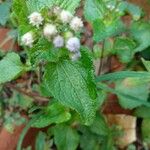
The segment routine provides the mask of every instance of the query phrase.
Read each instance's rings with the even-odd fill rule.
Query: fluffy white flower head
[[[79,51],[75,53],[70,57],[72,61],[77,61],[81,56],[81,55],[80,51]]]
[[[79,51],[80,47],[80,41],[77,37],[73,37],[69,39],[66,44],[66,48],[71,52],[75,52]]]
[[[69,23],[73,16],[72,15],[69,11],[62,10],[61,14],[60,15],[60,20],[64,23]]]
[[[55,35],[56,35],[58,31],[57,30],[56,26],[52,24],[46,24],[44,28],[44,32],[43,30],[44,35],[46,38],[50,38]]]
[[[78,31],[83,27],[83,23],[82,19],[78,17],[74,17],[71,22],[70,25],[71,29],[75,30],[73,31]]]
[[[59,35],[55,37],[53,41],[54,46],[57,48],[63,47],[64,45],[64,40],[62,36]]]
[[[44,20],[41,14],[37,12],[33,12],[28,18],[29,18],[29,23],[33,25],[33,26],[40,27],[38,26],[42,25],[43,20]]]
[[[27,32],[29,33],[24,34],[21,39],[22,44],[26,46],[32,47],[32,45],[34,41],[33,36],[31,32]]]

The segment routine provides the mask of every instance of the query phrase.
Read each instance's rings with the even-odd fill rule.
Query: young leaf
[[[40,62],[46,61],[47,63],[47,61],[50,62],[55,62],[59,61],[59,58],[62,57],[66,57],[67,54],[68,56],[68,51],[65,49],[58,49],[53,46],[49,41],[43,38],[42,38],[34,45],[35,46],[28,51],[28,52],[30,59],[33,64],[36,63],[34,64],[38,63],[37,64]]]
[[[120,19],[115,19],[110,22],[111,21],[107,22],[106,22],[101,19],[102,20],[98,19],[93,22],[94,38],[95,41],[98,42],[102,41],[107,38],[110,37],[117,35],[123,32],[124,32],[125,27],[123,23]]]
[[[137,21],[138,20],[141,18],[142,14],[142,9],[139,7],[133,4],[126,2],[127,4],[126,11],[132,15],[133,19]]]
[[[150,37],[149,39],[150,35],[150,23],[146,22],[133,22],[132,26],[131,27],[130,32],[133,37],[138,42],[139,46],[137,48],[136,47],[134,51],[137,52],[141,51],[149,47],[150,45]]]
[[[114,49],[115,52],[116,50],[116,54],[117,54],[119,58],[122,63],[126,63],[130,62],[133,58],[134,54],[134,48],[136,47],[136,43],[131,39],[127,38],[117,38],[115,41],[113,49]]]
[[[71,116],[71,114],[63,107],[65,106],[63,106],[57,102],[56,102],[52,104],[46,108],[45,108],[44,112],[32,125],[33,127],[42,128],[48,126],[53,123],[61,123],[69,120]]]
[[[96,107],[95,105],[97,96],[94,88],[92,84],[89,84],[89,80],[92,83],[91,78],[88,74],[88,72],[81,64],[72,62],[70,61],[65,60],[57,63],[50,63],[45,67],[46,71],[44,77],[44,83],[49,91],[54,97],[55,98],[63,104],[73,109],[74,109],[80,114],[84,121],[86,125],[91,124],[93,120],[95,115]],[[92,89],[90,86],[88,85],[92,85]]]
[[[56,125],[58,126],[54,127],[54,141],[58,149],[59,150],[76,150],[79,142],[79,136],[76,130],[72,129],[70,126],[64,125]]]
[[[18,54],[11,52],[13,53],[8,53],[0,62],[0,84],[3,83],[10,81],[16,78],[23,73],[27,69],[25,65],[23,65]]]

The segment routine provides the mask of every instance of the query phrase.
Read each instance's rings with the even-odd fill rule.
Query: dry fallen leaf
[[[116,140],[116,144],[121,148],[123,148],[127,146],[135,141],[136,141],[136,117],[131,116],[122,114],[112,115],[114,114],[108,114],[110,115],[106,115],[106,116],[108,123],[110,126],[115,125],[120,126],[123,131],[123,135],[117,138]]]

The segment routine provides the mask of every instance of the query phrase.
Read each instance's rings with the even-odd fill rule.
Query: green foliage
[[[13,3],[13,15],[17,21],[17,25],[18,23],[20,27],[22,25],[27,25],[27,18],[28,14],[27,11],[26,0],[14,0]]]
[[[66,58],[64,57],[67,57],[67,53],[68,54],[66,49],[60,49],[62,50],[52,47],[54,46],[50,43],[49,42],[48,40],[42,38],[40,39],[39,40],[33,48],[31,48],[29,52],[28,51],[30,58],[31,61],[34,65],[35,63],[38,64],[43,61],[48,62],[55,62],[60,61],[58,60],[62,57]]]
[[[150,142],[150,119],[148,118],[146,119],[144,119],[142,123],[142,133],[143,141],[149,144]]]
[[[12,1],[8,1],[8,0],[0,4],[0,13],[1,11],[0,16],[0,25],[4,26],[4,24],[5,26],[8,21],[10,16],[11,2]]]
[[[80,147],[84,150],[100,150],[98,149],[105,150],[114,150],[114,142],[113,137],[115,137],[115,136],[111,130],[108,126],[103,116],[99,114],[98,113],[93,123],[90,127],[87,127],[81,126],[81,128],[79,129],[82,134],[80,140]],[[116,134],[118,131],[113,129],[113,130]]]
[[[114,45],[114,51],[116,51],[116,55],[117,54],[119,58],[122,63],[126,63],[130,62],[133,58],[135,53],[134,50],[136,46],[136,44],[132,39],[126,38],[116,38]]]
[[[100,42],[108,38],[109,37],[111,37],[119,34],[123,32],[124,30],[124,26],[123,22],[119,19],[117,18],[116,20],[115,18],[112,20],[111,21],[109,17],[108,20],[102,20],[98,19],[94,21],[93,22],[94,37],[93,37],[96,42]]]
[[[57,125],[54,129],[54,141],[58,149],[59,150],[76,150],[79,142],[79,136],[76,130],[70,127],[70,126],[65,125],[61,124],[63,125]]]
[[[150,72],[150,61],[145,61],[147,60],[142,59],[142,61],[144,65],[148,72]]]
[[[80,141],[80,145],[83,150],[99,150],[100,148],[100,142],[97,136],[96,136],[87,130],[83,132],[85,133],[81,136]]]
[[[149,40],[150,34],[150,23],[146,22],[143,22],[139,21],[137,22],[133,22],[133,23],[130,29],[130,33],[133,37],[138,43],[139,44],[137,48],[134,49],[135,52],[138,52],[143,50],[149,47],[150,45],[150,38]]]
[[[46,106],[35,101],[33,108],[29,112],[31,119],[23,130],[18,145],[17,150],[21,150],[22,141],[29,128],[32,127],[43,128],[49,126],[49,134],[40,132],[37,137],[35,146],[37,150],[50,150],[52,146],[56,146],[58,150],[75,150],[79,148],[83,150],[115,150],[115,141],[120,133],[115,127],[109,128],[107,123],[103,115],[98,113],[103,105],[104,102],[107,97],[107,92],[117,94],[121,107],[131,109],[136,108],[134,112],[135,116],[146,118],[143,122],[142,127],[143,139],[149,142],[149,107],[150,109],[149,96],[150,68],[149,61],[141,59],[145,67],[144,69],[139,58],[134,56],[139,52],[150,49],[150,25],[148,21],[141,21],[143,13],[141,8],[126,1],[120,0],[85,0],[81,5],[81,0],[13,0],[11,19],[17,28],[16,32],[11,33],[15,39],[17,34],[19,43],[25,51],[17,52],[21,55],[14,53],[9,53],[3,58],[3,53],[0,57],[3,59],[0,61],[0,81],[3,91],[0,90],[0,99],[6,99],[7,102],[1,104],[1,106],[9,104],[4,119],[4,126],[12,132],[14,122],[19,125],[23,122],[19,113],[14,114],[13,108],[17,108],[27,111],[33,104],[34,95],[41,99],[51,100]],[[102,58],[111,57],[115,55],[119,60],[127,71],[112,73],[98,76],[95,81],[95,76],[92,56],[97,59]],[[54,12],[55,6],[57,6],[74,14],[79,6],[84,9],[82,19],[87,19],[82,22],[79,18],[78,22],[82,27],[82,23],[88,26],[79,31],[75,31],[71,26],[71,17],[69,23],[65,23],[63,19],[61,21],[60,12]],[[8,87],[4,83],[15,79],[30,69],[30,73],[25,76],[29,81],[23,87],[22,80],[17,87],[25,89],[21,93],[28,95],[27,97],[11,89],[9,93]],[[0,24],[3,25],[8,22],[9,14],[11,8],[7,1],[0,5],[0,11],[5,12],[0,15]],[[78,51],[72,51],[67,46],[71,36],[79,38]],[[52,24],[56,26],[57,32],[48,37],[44,34],[45,24]],[[57,35],[62,36],[64,43],[61,48],[56,48],[55,39]],[[34,14],[32,20],[29,16],[36,11],[41,14],[42,21],[38,23]],[[126,15],[131,15],[131,26],[126,23],[122,17]],[[31,32],[31,36],[28,37],[23,44],[22,37],[26,32]],[[71,58],[78,52],[82,55],[76,60]],[[41,86],[40,90],[34,91],[34,84]],[[84,42],[94,50],[94,54],[87,46],[86,48]],[[112,60],[108,71],[113,71],[111,64]],[[115,88],[108,87],[113,82]],[[86,39],[82,33],[82,32],[87,32]],[[90,37],[91,41],[84,41]],[[2,108],[1,115],[5,112]],[[132,146],[127,149],[135,149]],[[19,60],[22,55],[23,61]],[[71,43],[73,47],[77,45]],[[140,70],[138,71],[128,71],[130,70]],[[33,99],[28,98],[33,95]],[[148,71],[142,71],[146,68]],[[37,24],[33,25],[32,21]],[[92,38],[94,41],[92,44]],[[142,55],[138,53],[138,56]]]
[[[0,84],[3,83],[10,81],[16,78],[27,70],[27,66],[26,66],[23,64],[22,63],[20,60],[20,58],[18,54],[11,52],[13,53],[8,53],[0,62],[0,71],[1,69],[0,76]]]
[[[102,0],[98,1],[99,0],[86,0],[85,4],[84,11],[85,18],[89,21],[93,21],[99,18],[99,19],[103,17],[104,9],[104,3],[103,5]]]
[[[150,77],[150,73],[146,72],[138,71],[139,72],[133,71],[119,71],[121,72],[116,72],[102,75],[97,77],[96,80],[97,82],[106,81],[112,81],[121,79],[130,78],[144,78],[142,79],[147,78],[149,78]]]
[[[51,150],[51,148],[50,148],[52,144],[52,142],[51,141],[47,141],[47,135],[43,132],[40,131],[37,136],[36,138],[35,149],[38,150]]]
[[[116,85],[116,89],[117,91],[131,96],[134,95],[135,99],[136,97],[144,101],[147,101],[149,93],[149,83],[145,83],[145,82],[139,80],[139,78],[135,79],[131,78],[126,78],[126,79],[122,81],[118,81]],[[119,102],[122,107],[132,109],[142,105],[141,101],[137,102],[139,101],[130,101],[132,100],[127,98],[129,97],[125,97],[121,95],[118,93],[117,95],[119,99]]]
[[[68,121],[71,117],[71,115],[63,106],[56,102],[54,102],[54,103],[50,105],[45,108],[44,107],[44,111],[43,113],[32,125],[33,127],[42,128],[43,128],[50,125],[51,124],[56,123],[56,124]]]
[[[35,11],[39,11],[46,7],[51,8],[53,6],[58,6],[62,8],[72,12],[72,14],[79,5],[80,4],[80,0],[74,0],[76,1],[68,0],[27,0],[27,6],[30,13]]]
[[[76,110],[81,116],[86,124],[90,124],[92,121],[94,117],[95,113],[95,105],[97,96],[94,90],[92,91],[91,92],[91,87],[89,87],[89,82],[94,82],[89,78],[88,77],[88,73],[85,68],[78,63],[74,63],[66,60],[67,61],[63,61],[56,63],[49,63],[46,67],[46,71],[44,77],[44,82],[46,86],[49,91],[54,97],[55,98],[63,104]],[[93,95],[90,93],[94,91]]]
[[[137,6],[134,4],[124,1],[123,1],[119,4],[118,8],[122,13],[126,12],[124,13],[129,13],[133,18],[136,22],[138,20],[142,17],[142,13],[143,13],[141,8],[138,6]]]
[[[138,117],[145,118],[150,118],[150,108],[149,107],[145,107],[144,106],[136,108],[135,112],[134,110],[134,115]]]

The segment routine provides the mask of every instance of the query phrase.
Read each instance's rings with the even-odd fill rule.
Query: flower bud
[[[50,38],[55,35],[56,35],[58,31],[57,30],[55,25],[51,24],[46,24],[44,28],[44,32],[43,30],[44,35],[46,38]]]
[[[69,31],[64,33],[64,38],[67,40],[70,38],[74,36],[72,32]]]
[[[83,20],[82,22],[81,18],[77,17],[74,17],[71,22],[70,25],[71,29],[73,29],[75,31],[79,31],[83,26]]]
[[[21,43],[26,46],[32,47],[32,45],[34,41],[33,36],[31,32],[29,32],[25,34],[21,37]]]
[[[29,23],[34,26],[39,27],[41,25],[42,25],[43,20],[44,20],[41,14],[37,12],[33,12],[28,18],[29,18]]]
[[[64,45],[64,40],[62,36],[59,35],[55,37],[53,41],[54,46],[57,48],[63,47]]]
[[[69,39],[66,44],[66,48],[71,52],[75,52],[79,51],[80,47],[80,41],[77,37],[73,37]]]
[[[72,15],[69,11],[62,10],[61,14],[60,15],[60,20],[64,23],[69,23],[73,16]]]

